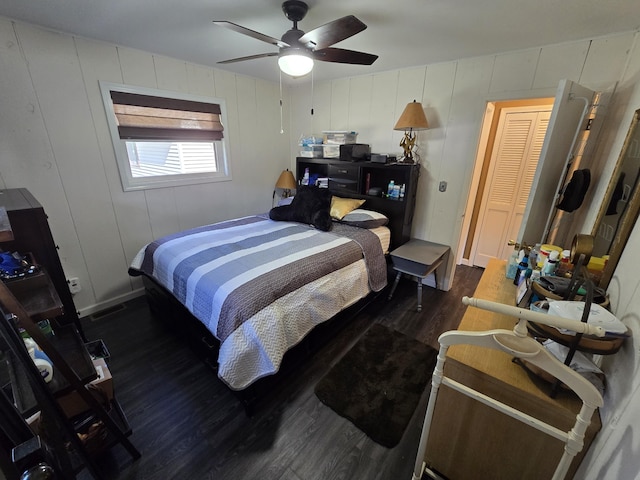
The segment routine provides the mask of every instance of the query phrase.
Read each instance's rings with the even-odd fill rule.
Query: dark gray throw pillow
[[[344,216],[339,222],[360,228],[371,229],[387,225],[389,220],[386,216],[378,212],[364,209],[355,209]]]

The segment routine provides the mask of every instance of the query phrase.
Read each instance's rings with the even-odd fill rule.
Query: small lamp
[[[291,190],[295,190],[297,185],[294,177],[291,171],[287,169],[281,173],[276,183],[275,187],[283,190],[282,198],[288,198],[291,194]]]
[[[428,123],[422,105],[414,100],[406,106],[402,114],[396,124],[394,130],[406,131],[400,145],[404,151],[402,162],[411,164],[415,163],[413,157],[413,149],[415,145],[416,137],[415,131],[428,129]]]

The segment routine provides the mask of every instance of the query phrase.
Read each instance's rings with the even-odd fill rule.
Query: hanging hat
[[[581,206],[590,183],[590,173],[589,169],[583,169],[579,170],[575,170],[570,181],[564,189],[562,198],[556,207],[567,212],[572,212]]]

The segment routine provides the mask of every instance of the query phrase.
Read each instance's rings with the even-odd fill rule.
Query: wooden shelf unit
[[[374,210],[389,216],[392,234],[390,249],[396,248],[410,240],[420,168],[420,164],[384,164],[365,161],[359,162],[342,161],[337,158],[318,158],[296,157],[296,177],[299,185],[308,167],[311,178],[328,178],[328,187],[335,196],[366,199],[366,203],[361,208]],[[404,199],[395,199],[378,196],[368,195],[368,188],[379,188],[385,194],[391,179],[397,185],[405,185]]]
[[[27,189],[22,188],[0,190],[0,206],[5,208],[10,223],[13,240],[0,241],[0,249],[5,251],[12,252],[16,251],[23,255],[30,253],[38,265],[40,265],[48,276],[61,305],[60,310],[50,312],[55,317],[47,317],[61,325],[74,324],[85,341],[86,341],[66,278],[48,222],[48,218],[43,207]],[[35,312],[28,310],[33,302],[47,301],[49,293],[45,289],[41,289],[42,297],[31,295],[27,301],[23,295],[20,299],[31,315]]]
[[[89,407],[82,415],[86,421],[103,422],[108,437],[101,445],[101,451],[121,442],[135,460],[140,454],[127,437],[132,433],[120,406],[114,397],[106,407],[84,386],[97,377],[95,367],[84,343],[74,325],[59,326],[55,330],[54,335],[48,337],[31,318],[4,283],[0,282],[0,309],[4,318],[0,330],[3,352],[9,370],[10,388],[17,414],[25,418],[40,410],[51,423],[45,429],[47,447],[56,460],[58,472],[71,480],[82,468],[88,468],[95,479],[102,478],[91,456],[92,452],[88,451],[77,436],[79,425],[87,422],[78,422],[78,416],[69,419],[56,399],[73,391]],[[52,381],[47,384],[35,367],[19,333],[19,328],[24,329],[50,359],[54,369]]]
[[[58,468],[65,478],[75,478],[75,473],[86,467],[95,478],[102,478],[87,449],[78,440],[76,433],[87,422],[103,422],[108,436],[99,448],[106,449],[120,442],[136,460],[141,455],[127,438],[132,433],[123,411],[115,397],[103,406],[85,386],[98,377],[96,370],[86,346],[86,339],[72,299],[43,208],[26,189],[0,190],[0,205],[6,210],[10,223],[11,236],[0,236],[0,249],[11,252],[16,251],[22,255],[29,253],[41,268],[37,272],[15,279],[0,281],[0,310],[7,317],[0,329],[0,346],[6,366],[9,385],[2,385],[3,393],[9,391],[17,414],[24,419],[40,410],[58,426],[47,430],[53,439],[48,447],[60,461]],[[24,329],[50,359],[53,366],[53,378],[46,384],[33,364],[19,333],[19,328]],[[88,408],[85,412],[72,418],[67,417],[57,399],[74,391]],[[41,320],[54,320],[53,335],[46,335],[37,324]],[[70,452],[63,438],[66,433],[66,439],[74,448]]]

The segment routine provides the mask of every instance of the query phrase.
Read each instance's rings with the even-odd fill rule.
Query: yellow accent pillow
[[[356,209],[366,202],[364,199],[358,199],[344,198],[333,196],[331,202],[330,215],[333,219],[340,220],[347,214],[352,211]]]

